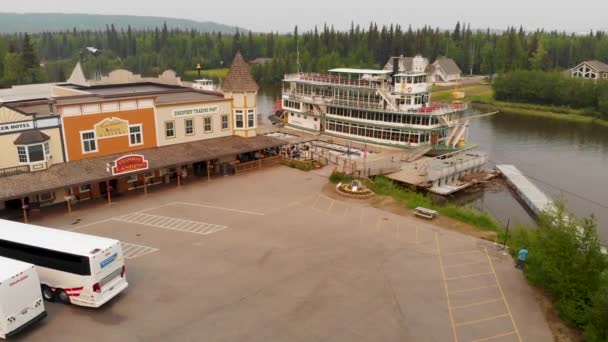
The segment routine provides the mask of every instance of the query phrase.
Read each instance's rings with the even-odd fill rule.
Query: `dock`
[[[545,209],[550,208],[554,205],[553,201],[533,183],[518,169],[513,165],[496,165],[496,167],[502,174],[520,198],[529,208],[537,216],[542,213]]]

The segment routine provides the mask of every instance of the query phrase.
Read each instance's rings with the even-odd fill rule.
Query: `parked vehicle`
[[[6,258],[0,257],[0,338],[6,338],[14,335],[43,319],[46,315],[46,313],[40,289],[40,282],[35,266],[31,264]]]
[[[36,265],[40,279],[42,292],[44,299],[51,302],[56,301],[95,308],[100,307],[128,287],[121,243],[116,240],[89,235],[9,221],[0,220],[0,256],[22,261]]]

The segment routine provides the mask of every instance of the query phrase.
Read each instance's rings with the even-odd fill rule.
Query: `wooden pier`
[[[499,170],[521,199],[535,215],[538,215],[548,208],[550,208],[554,205],[553,201],[513,165],[496,165],[496,168]]]

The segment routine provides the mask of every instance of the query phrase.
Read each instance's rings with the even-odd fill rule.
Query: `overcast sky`
[[[342,29],[349,27],[351,20],[366,27],[372,20],[379,24],[398,23],[405,27],[409,26],[418,27],[428,24],[434,27],[452,28],[457,21],[470,22],[473,28],[486,28],[503,29],[511,25],[522,25],[527,29],[546,28],[582,32],[587,32],[592,29],[608,30],[608,0],[459,0],[385,0],[381,1],[359,0],[215,0],[97,0],[93,1],[73,0],[1,0],[0,12],[48,12],[166,16],[216,22],[239,26],[256,31],[291,31],[296,24],[303,30],[322,25],[326,22]]]

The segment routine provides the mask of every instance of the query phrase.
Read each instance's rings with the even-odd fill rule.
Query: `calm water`
[[[489,156],[490,164],[514,164],[548,195],[554,199],[563,198],[571,211],[580,216],[596,215],[601,237],[608,241],[608,127],[582,123],[576,123],[503,113],[494,116],[478,119],[471,122],[469,133],[469,141],[478,144]],[[511,225],[522,224],[533,224],[533,219],[505,187],[467,193],[458,196],[456,201],[488,211],[504,224],[510,219]],[[259,110],[263,115],[265,123],[267,114],[271,113],[273,104],[280,96],[280,88],[262,88],[259,98]]]

